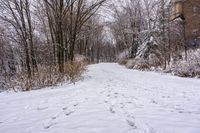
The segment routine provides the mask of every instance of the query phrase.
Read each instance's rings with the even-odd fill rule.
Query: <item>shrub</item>
[[[33,78],[28,78],[28,76],[24,73],[22,73],[18,74],[16,79],[14,83],[13,81],[13,85],[15,88],[15,90],[27,91],[32,90],[43,88],[45,87],[54,86],[60,83],[66,82],[70,82],[74,83],[80,79],[82,75],[86,70],[86,63],[84,63],[80,61],[75,61],[73,62],[67,62],[64,67],[65,69],[64,73],[60,73],[58,67],[59,66],[39,66],[38,69],[38,73],[31,77]]]
[[[82,62],[78,61],[73,61],[75,62],[69,62],[65,64],[65,70],[68,77],[71,82],[75,83],[77,79],[78,80],[80,78],[83,73],[84,71],[85,73],[86,68],[86,64]]]
[[[133,67],[134,69],[145,70],[149,70],[150,68],[150,67],[147,61],[141,58],[136,58],[135,61],[135,66]]]
[[[121,59],[117,62],[121,65],[126,65],[128,61],[127,59]]]
[[[125,65],[128,69],[132,69],[145,70],[150,70],[150,66],[148,62],[145,60],[141,58],[136,57],[138,58],[128,60],[126,64]]]
[[[148,62],[150,67],[158,67],[162,65],[162,61],[161,56],[159,59],[157,55],[156,57],[156,54],[150,54],[149,57],[149,61]]]
[[[189,53],[188,55],[188,59],[186,60],[180,60],[175,62],[169,66],[169,68],[175,76],[176,75],[182,77],[200,77],[200,49]]]
[[[130,61],[129,59],[125,65],[128,69],[133,69],[133,67],[134,67],[136,62],[135,61],[130,59]]]

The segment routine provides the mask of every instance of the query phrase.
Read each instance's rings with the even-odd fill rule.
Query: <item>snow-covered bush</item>
[[[200,49],[199,49],[195,51],[189,51],[188,55],[187,60],[180,60],[173,63],[169,66],[169,71],[170,71],[175,75],[183,77],[200,77]]]
[[[78,62],[88,63],[88,58],[83,55],[77,54],[75,56],[75,61]]]
[[[135,65],[135,60],[130,59],[128,60],[127,61],[125,65],[128,69],[133,69],[133,68]]]
[[[154,53],[153,53],[149,55],[149,58],[148,62],[151,67],[157,67],[162,65],[162,60],[160,56],[162,55],[157,55]]]
[[[142,58],[136,58],[135,60],[135,64],[133,68],[135,69],[144,70],[149,70],[150,68],[150,67],[147,61]]]
[[[134,58],[136,59],[129,60],[127,61],[126,66],[127,68],[132,69],[145,70],[149,70],[150,68],[150,67],[147,61],[141,58]]]
[[[147,32],[142,32],[139,37],[140,37],[140,40],[141,44],[138,49],[138,51],[136,57],[140,57],[138,58],[145,60],[145,65],[147,61],[147,63],[149,66],[150,67],[156,67],[161,65],[163,60],[162,52],[161,51],[159,47],[159,44],[157,42],[157,38],[159,37],[158,32],[154,31],[150,32],[151,31],[145,31]]]
[[[121,65],[126,65],[128,61],[127,59],[121,59],[117,61],[119,62],[118,63]]]
[[[136,69],[145,70],[149,70],[149,69],[158,67],[162,65],[163,61],[164,60],[161,52],[159,48],[159,46],[156,41],[157,32],[155,31],[149,32],[151,31],[144,31],[139,34],[138,41],[140,44],[137,51],[136,57],[132,59],[130,59],[125,63],[126,67],[132,69],[132,68]]]
[[[10,81],[10,77],[6,76],[4,75],[6,74],[1,74],[0,77],[0,92],[5,91],[7,87],[8,88],[11,88],[11,84],[9,83]]]
[[[122,65],[126,65],[128,61],[129,55],[129,50],[124,50],[122,53],[121,52],[117,58],[119,64]]]

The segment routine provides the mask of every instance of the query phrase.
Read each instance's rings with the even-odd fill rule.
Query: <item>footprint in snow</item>
[[[57,119],[59,117],[60,113],[58,113],[54,115],[50,118],[53,120]]]
[[[112,95],[108,94],[107,97],[110,97]]]
[[[69,108],[65,106],[63,108],[62,106],[62,110],[67,110]]]
[[[53,119],[49,119],[51,120],[47,120],[47,122],[45,122],[43,126],[44,126],[44,129],[48,129],[57,124],[56,123]]]
[[[79,101],[73,101],[69,103],[70,105],[74,106],[78,106],[79,105]],[[80,103],[82,101],[83,102],[81,99]]]
[[[114,107],[110,107],[109,110],[112,114],[115,114],[116,113],[114,109],[112,108]]]
[[[126,102],[129,104],[130,104],[134,103],[131,101]]]
[[[144,123],[140,125],[137,124],[139,123],[136,123],[135,119],[127,118],[129,119],[126,119],[127,124],[134,130],[135,130],[145,133],[156,133],[156,132],[152,127],[147,124]]]
[[[120,107],[122,110],[125,106],[123,103],[120,103]]]
[[[117,95],[120,94],[116,92],[113,94]]]
[[[57,113],[55,115],[51,116],[51,118],[47,120],[44,124],[44,128],[47,129],[51,128],[53,125],[57,125],[56,124],[55,120],[61,115],[61,112]]]
[[[134,121],[129,119],[126,119],[127,124],[133,128],[133,129],[137,129],[137,127]]]
[[[51,128],[52,126],[56,124],[57,123],[51,123],[44,125],[44,128],[47,129]]]
[[[48,106],[48,100],[47,100],[45,101],[44,101],[40,103],[39,104],[37,108],[38,111],[44,110],[49,108],[48,107],[47,104]]]
[[[74,112],[75,110],[71,108],[64,106],[62,109],[65,115],[67,116]]]
[[[181,105],[179,104],[174,105],[177,107],[181,107]]]
[[[179,115],[180,114],[186,113],[183,111],[178,111]]]
[[[65,108],[67,109],[63,109],[64,114],[67,116],[68,116],[75,112],[75,109],[73,108]]]
[[[152,100],[150,101],[154,104],[158,104],[159,103],[154,100]]]
[[[74,103],[73,106],[76,107],[80,104],[77,103]]]
[[[184,111],[184,109],[179,106],[177,106],[176,105],[175,110],[180,111]]]
[[[39,105],[37,108],[38,111],[40,111],[48,109],[48,106],[43,105]]]
[[[105,104],[106,103],[110,102],[108,100],[104,100]]]
[[[75,112],[75,110],[69,110],[64,112],[66,116],[68,116]]]
[[[169,96],[162,96],[162,98],[170,99],[169,98],[171,97]]]
[[[127,112],[124,112],[125,114],[127,124],[134,129],[136,129],[137,128],[135,120],[135,117],[131,115]]]

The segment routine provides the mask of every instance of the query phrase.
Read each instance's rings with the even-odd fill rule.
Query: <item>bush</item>
[[[149,57],[149,61],[148,62],[151,68],[152,67],[156,67],[156,68],[160,66],[162,66],[162,59],[161,58],[157,58],[159,57],[155,55],[157,54],[150,54]]]
[[[117,62],[121,65],[126,65],[128,61],[127,59],[121,59]]]
[[[141,58],[137,58],[139,57],[136,58],[131,60],[131,59],[127,61],[128,62],[124,65],[129,69],[133,69],[144,70],[150,70],[150,68],[149,63],[145,60]]]
[[[78,61],[76,62],[72,62],[66,63],[65,68],[66,74],[71,82],[75,83],[81,76],[86,70],[86,64],[82,62]]]
[[[169,66],[169,68],[175,76],[176,75],[182,77],[200,77],[200,48],[199,50],[193,51],[192,52],[188,54],[188,59],[186,60],[180,60],[175,62]]]
[[[86,70],[86,63],[84,63],[79,61],[76,61],[72,62],[67,62],[64,67],[65,71],[64,73],[60,73],[58,67],[59,66],[39,66],[38,69],[38,73],[36,73],[30,80],[26,74],[22,73],[18,74],[17,78],[16,79],[14,83],[13,81],[14,90],[19,90],[26,91],[38,89],[51,86],[55,86],[60,83],[66,82],[70,82],[74,83],[80,79],[82,75]]]
[[[147,61],[141,58],[136,58],[135,60],[135,64],[133,68],[135,69],[144,70],[149,70],[150,68],[150,67]]]
[[[128,60],[126,64],[124,65],[129,69],[133,69],[133,68],[135,65],[135,61],[133,60]]]
[[[153,69],[161,67],[164,61],[164,59],[160,50],[160,46],[157,42],[157,37],[159,32],[155,31],[144,31],[139,34],[138,39],[139,46],[136,51],[137,51],[136,54],[135,58],[132,59],[125,62],[124,60],[120,61],[119,63],[123,65],[125,64],[127,68],[131,69],[148,70],[153,70]],[[126,52],[122,53],[120,57],[122,58],[122,59],[127,57],[125,53]],[[127,51],[126,53],[128,53]]]

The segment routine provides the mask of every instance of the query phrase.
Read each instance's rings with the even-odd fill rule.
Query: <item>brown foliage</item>
[[[126,65],[128,61],[127,59],[122,59],[117,62],[121,65]]]
[[[86,70],[86,64],[82,62],[72,61],[74,62],[69,62],[65,64],[65,71],[70,81],[74,83],[77,81]]]
[[[82,75],[86,70],[86,63],[75,61],[73,62],[69,62],[65,63],[65,71],[64,73],[60,73],[59,71],[59,67],[57,66],[40,66],[38,69],[39,72],[37,73],[30,79],[26,74],[22,73],[18,75],[16,80],[14,84],[15,84],[15,91],[17,87],[18,90],[26,91],[38,89],[51,86],[55,86],[60,83],[63,83],[70,82],[74,83],[80,79]]]

